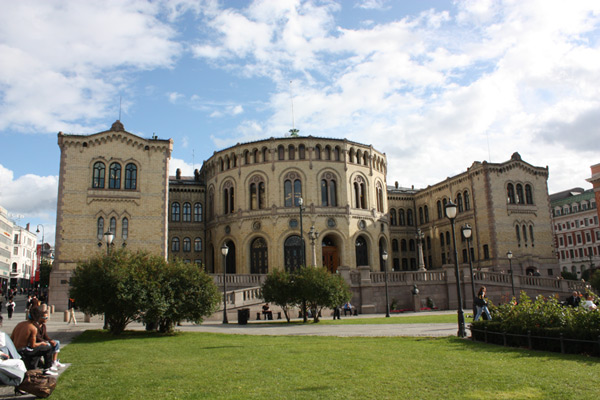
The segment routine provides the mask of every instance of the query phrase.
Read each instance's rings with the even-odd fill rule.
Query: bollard
[[[91,315],[86,313],[85,315],[84,313],[84,322],[89,323],[91,322]]]
[[[55,307],[56,306],[52,305],[50,307],[50,314],[53,314],[55,311]]]
[[[65,310],[64,313],[64,322],[68,322],[69,318],[69,313],[68,315],[69,311],[67,310]]]

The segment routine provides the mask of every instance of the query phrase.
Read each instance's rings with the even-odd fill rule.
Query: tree
[[[49,279],[52,268],[52,264],[47,260],[43,259],[40,264],[40,282],[39,280],[40,287],[48,287],[49,283]]]
[[[293,276],[296,292],[299,300],[305,300],[309,308],[312,310],[314,322],[319,322],[319,314],[324,307],[335,308],[350,300],[352,295],[349,287],[342,277],[336,274],[331,274],[326,268],[312,267],[301,267]]]
[[[561,274],[561,275],[564,279],[571,280],[577,280],[577,275],[571,272],[566,271],[562,271]]]
[[[143,271],[153,265],[162,266],[166,265],[166,261],[160,257],[140,252],[134,253],[122,249],[112,252],[109,256],[99,253],[88,260],[79,264],[72,275],[71,282],[70,296],[75,299],[76,304],[83,312],[93,315],[104,315],[109,326],[109,330],[116,335],[124,331],[127,325],[138,318],[140,311],[148,300],[142,284],[143,280],[147,278]]]
[[[210,277],[193,264],[186,264],[181,261],[167,262],[164,258],[144,252],[131,252],[121,249],[108,256],[99,254],[77,266],[72,278],[70,295],[82,311],[94,315],[104,314],[112,334],[120,334],[131,321],[141,321],[156,324],[161,332],[170,332],[176,323],[183,320],[188,320],[199,323],[204,316],[212,314],[216,309],[220,301],[217,288]]]
[[[166,267],[158,271],[152,271],[155,275],[152,281],[148,282],[148,306],[144,313],[143,319],[153,321],[157,323],[159,331],[164,333],[172,331],[176,323],[184,320],[201,323],[204,317],[213,314],[220,304],[221,297],[211,277],[204,272],[199,266],[179,260],[168,262]]]
[[[283,311],[287,321],[290,322],[289,309],[297,304],[298,301],[294,285],[290,275],[287,271],[281,270],[273,270],[267,277],[261,288],[263,299],[267,302],[273,303],[279,306]]]
[[[592,286],[596,293],[600,293],[600,270],[595,270],[590,277],[590,282]]]

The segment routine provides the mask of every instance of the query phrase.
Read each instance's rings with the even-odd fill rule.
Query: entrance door
[[[322,249],[323,262],[323,266],[327,268],[330,273],[336,273],[339,265],[339,256],[338,252],[337,247],[333,246],[323,246]]]

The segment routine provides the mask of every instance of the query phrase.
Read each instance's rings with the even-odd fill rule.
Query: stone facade
[[[60,311],[67,306],[70,274],[78,262],[99,251],[106,251],[103,234],[110,229],[114,234],[113,247],[122,246],[134,250],[146,250],[167,257],[167,230],[168,166],[172,148],[172,140],[145,139],[125,131],[122,124],[118,121],[112,125],[111,130],[90,135],[69,135],[59,132],[58,142],[61,152],[55,247],[55,258],[50,279],[50,300]]]

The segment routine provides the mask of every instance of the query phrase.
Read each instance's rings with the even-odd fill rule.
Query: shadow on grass
[[[450,338],[449,343],[456,349],[462,348],[475,352],[495,353],[510,354],[516,357],[526,358],[549,359],[571,361],[576,361],[591,366],[597,366],[600,362],[600,358],[590,356],[581,354],[565,354],[554,352],[539,350],[531,350],[527,348],[519,347],[512,347],[489,343],[479,342],[473,341],[469,339]]]
[[[103,330],[87,330],[73,340],[73,343],[80,344],[94,344],[115,341],[134,340],[165,337],[174,337],[180,335],[180,332],[169,333],[167,334],[155,332],[137,331],[125,331],[119,335],[115,335]]]

